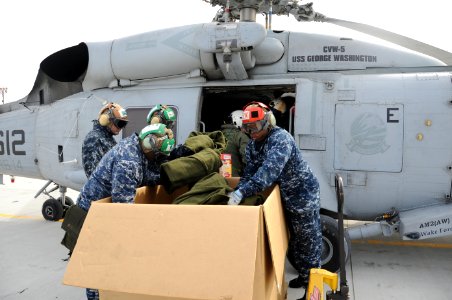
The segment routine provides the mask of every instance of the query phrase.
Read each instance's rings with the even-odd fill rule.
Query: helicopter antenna
[[[224,14],[224,18],[225,22],[229,22],[230,20],[230,0],[227,0],[225,9]]]
[[[5,87],[0,87],[0,91],[2,96],[2,104],[4,104],[4,101],[5,93],[7,93],[7,88]]]
[[[23,105],[25,108],[31,111],[32,111],[26,104],[25,102],[19,102],[19,104]]]
[[[269,15],[268,21],[268,25],[269,23],[268,29],[271,30],[272,26],[272,16],[273,2],[274,1],[270,0],[269,8],[268,17]]]

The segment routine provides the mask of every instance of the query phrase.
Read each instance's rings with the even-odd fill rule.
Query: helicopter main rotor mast
[[[219,22],[224,22],[227,17],[233,20],[238,20],[241,22],[255,22],[257,13],[269,15],[271,21],[271,15],[275,14],[278,15],[292,15],[299,21],[322,21],[325,17],[325,16],[314,11],[312,2],[302,5],[298,4],[298,1],[278,0],[203,0],[209,3],[213,6],[220,6],[221,10],[217,14],[213,20]],[[225,18],[225,12],[228,11],[228,15]]]

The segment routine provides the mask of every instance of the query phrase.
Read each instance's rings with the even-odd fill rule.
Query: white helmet
[[[230,115],[230,118],[233,125],[237,126],[239,129],[242,125],[243,111],[241,110],[235,110],[237,111],[233,111]]]

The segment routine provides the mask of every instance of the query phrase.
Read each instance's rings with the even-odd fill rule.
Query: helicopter
[[[452,233],[452,139],[448,136],[452,129],[452,53],[369,25],[331,18],[314,11],[312,3],[301,5],[297,1],[231,0],[204,0],[211,5],[220,7],[212,22],[162,29],[104,42],[84,42],[53,53],[42,61],[32,91],[22,99],[0,106],[0,173],[49,180],[36,196],[43,193],[51,197],[43,203],[42,212],[46,220],[59,220],[74,201],[65,195],[67,187],[79,191],[87,179],[81,163],[81,145],[101,107],[107,102],[116,102],[126,109],[130,122],[116,139],[124,138],[144,127],[148,110],[163,101],[174,110],[178,118],[173,130],[177,143],[182,143],[192,131],[217,131],[229,113],[252,101],[270,102],[284,93],[295,94],[295,104],[290,109],[291,132],[303,155],[318,178],[321,186],[321,213],[323,242],[322,267],[335,272],[339,266],[339,250],[335,177],[338,173],[343,179],[345,199],[343,211],[346,219],[371,222],[347,229],[345,241],[346,255],[350,254],[351,240],[381,235],[388,236],[398,234],[402,239],[413,240],[444,236]],[[280,30],[271,30],[271,17],[277,15],[292,15],[299,21],[327,22],[369,34],[401,46],[397,48],[347,37]],[[266,25],[256,23],[256,14],[266,14]],[[58,189],[59,198],[49,194]],[[50,184],[56,185],[47,192]]]

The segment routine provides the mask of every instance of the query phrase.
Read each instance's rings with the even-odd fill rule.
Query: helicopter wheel
[[[66,212],[69,208],[70,207],[75,204],[73,200],[69,197],[66,196],[65,199],[65,203],[62,202],[62,198],[60,197],[59,196],[58,200],[61,204],[63,208],[63,213],[62,217],[64,218]]]
[[[44,203],[42,207],[42,214],[44,218],[45,219],[51,221],[57,221],[63,217],[64,211],[62,203],[59,200],[55,199],[49,199],[44,202]]]
[[[336,220],[330,217],[325,215],[321,215],[322,237],[322,249],[321,262],[322,268],[327,270],[331,272],[337,272],[340,270],[339,239],[338,224]],[[344,243],[345,259],[346,263],[349,260],[351,251],[351,241],[349,235],[345,230],[344,235]]]
[[[321,215],[322,237],[322,245],[321,264],[321,268],[327,270],[331,272],[338,272],[340,269],[339,242],[338,239],[338,225],[336,220],[330,217],[325,215]],[[344,247],[346,262],[349,260],[351,251],[351,241],[349,236],[347,232],[344,232],[345,235],[344,240]],[[293,259],[289,252],[287,257],[290,264],[294,267]]]

